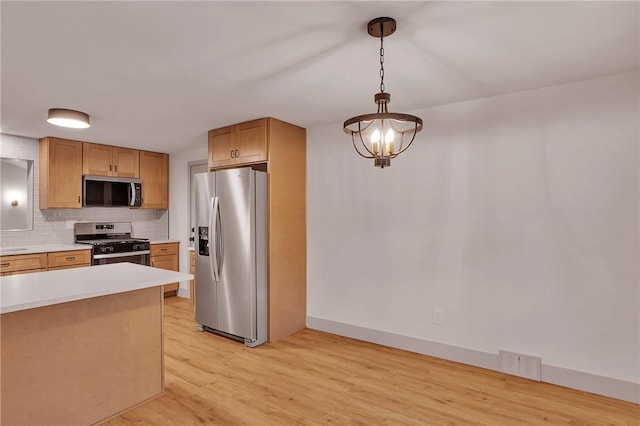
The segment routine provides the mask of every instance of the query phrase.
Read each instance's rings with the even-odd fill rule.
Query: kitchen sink
[[[0,249],[0,255],[2,255],[12,253],[18,251],[27,250],[27,248],[9,248],[5,249]]]

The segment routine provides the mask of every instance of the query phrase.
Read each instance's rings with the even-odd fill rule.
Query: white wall
[[[424,119],[424,129],[412,147],[383,170],[356,155],[340,123],[308,130],[308,320],[320,319],[494,354],[504,349],[540,356],[544,364],[640,384],[640,298],[638,268],[638,214],[639,76],[636,72],[412,112]],[[434,308],[444,310],[444,326],[433,325]]]
[[[181,272],[189,273],[189,258],[187,250],[190,235],[189,230],[189,162],[201,160],[206,160],[208,155],[208,146],[205,140],[201,147],[192,150],[177,152],[170,154],[170,168],[169,221],[169,239],[180,240],[180,256],[179,263]],[[183,297],[189,297],[189,282],[181,282],[178,294]]]

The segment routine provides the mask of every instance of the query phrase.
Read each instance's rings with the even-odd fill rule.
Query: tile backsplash
[[[38,174],[39,166],[39,143],[37,139],[28,138],[4,134],[0,134],[0,157],[20,158],[34,160],[34,216],[33,230],[21,231],[0,231],[0,246],[6,248],[11,247],[56,244],[73,244],[73,221],[132,221],[134,236],[154,240],[168,239],[168,211],[120,208],[100,208],[96,207],[79,209],[62,209],[40,210],[38,205],[39,195],[39,178]]]

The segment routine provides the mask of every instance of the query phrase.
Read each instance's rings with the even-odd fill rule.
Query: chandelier
[[[383,39],[396,31],[396,22],[393,18],[381,17],[371,20],[368,24],[368,35],[380,38],[380,92],[374,96],[374,100],[377,105],[377,112],[353,117],[344,122],[344,132],[351,135],[354,148],[359,155],[365,158],[374,159],[374,165],[381,168],[389,167],[391,159],[396,157],[403,152],[410,146],[418,132],[422,130],[423,123],[421,118],[407,114],[388,112],[387,104],[390,103],[390,94],[385,92],[384,79],[384,54]]]

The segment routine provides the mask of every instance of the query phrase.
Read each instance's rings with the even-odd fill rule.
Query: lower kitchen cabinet
[[[171,243],[158,243],[150,245],[150,262],[152,267],[175,271],[179,271],[179,242]],[[176,295],[179,287],[179,282],[168,284],[163,286],[163,292],[165,297],[174,296]]]
[[[0,258],[0,274],[2,276],[64,269],[91,266],[91,250],[70,250],[63,251],[36,253],[31,254],[2,256]]]
[[[47,254],[47,264],[48,270],[55,270],[91,266],[91,250],[75,250],[73,251],[69,251],[51,252]]]
[[[47,265],[47,253],[36,253],[34,254],[18,255],[0,256],[0,275],[2,276],[26,273],[46,271]]]

